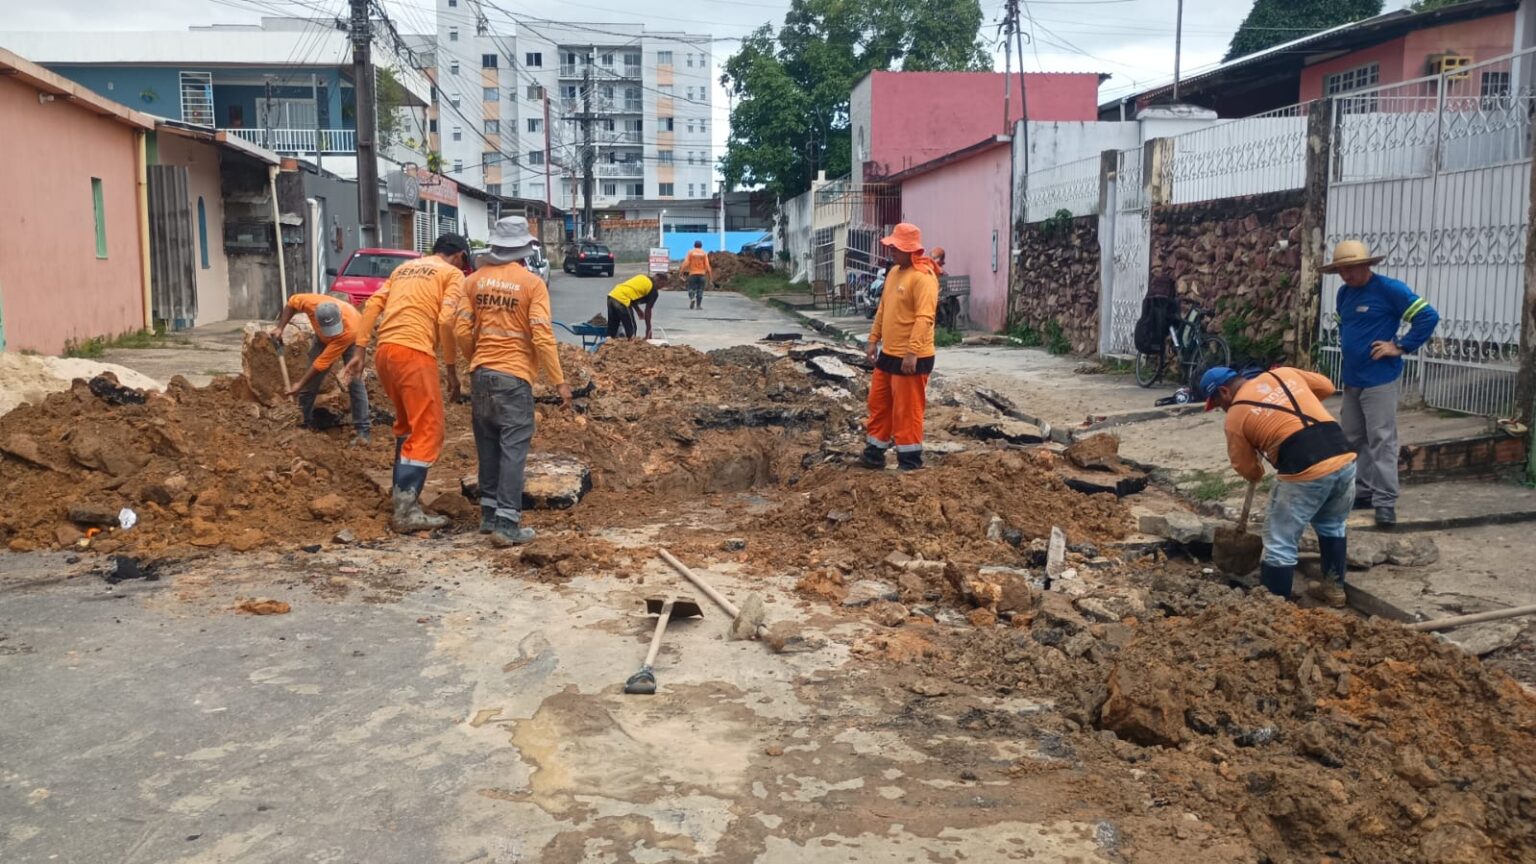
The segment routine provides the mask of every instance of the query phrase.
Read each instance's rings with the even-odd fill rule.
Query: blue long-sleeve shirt
[[[1339,317],[1343,384],[1354,387],[1374,387],[1389,383],[1401,376],[1403,365],[1402,357],[1391,357],[1375,360],[1371,359],[1372,343],[1379,341],[1395,341],[1403,353],[1413,353],[1429,339],[1440,319],[1436,310],[1401,281],[1375,273],[1364,286],[1356,289],[1343,284],[1338,292],[1336,310]],[[1403,323],[1410,325],[1404,337],[1396,338]]]

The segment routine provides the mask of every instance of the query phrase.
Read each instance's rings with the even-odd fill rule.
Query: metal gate
[[[1333,154],[1328,195],[1327,245],[1358,238],[1386,259],[1376,269],[1407,284],[1437,309],[1442,319],[1432,340],[1405,364],[1404,395],[1432,406],[1471,414],[1504,415],[1512,405],[1518,360],[1530,175],[1531,109],[1536,106],[1528,79],[1534,52],[1528,51],[1438,75],[1334,98]],[[1324,278],[1318,339],[1320,367],[1338,381],[1340,361],[1336,299],[1341,282],[1335,275]]]
[[[1146,207],[1143,169],[1144,149],[1138,147],[1119,152],[1111,199],[1112,223],[1112,266],[1107,278],[1101,279],[1101,299],[1100,354],[1107,356],[1134,356],[1134,329],[1148,285],[1150,266],[1150,222]]]
[[[197,314],[195,250],[199,241],[195,231],[188,193],[188,170],[185,166],[153,165],[147,167],[150,253],[153,321],[164,323],[167,330],[177,330],[192,326]]]

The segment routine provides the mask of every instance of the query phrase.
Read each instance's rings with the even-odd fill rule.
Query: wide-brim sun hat
[[[1319,269],[1324,273],[1337,273],[1342,267],[1362,265],[1372,266],[1384,260],[1386,256],[1373,256],[1368,248],[1363,242],[1356,240],[1344,240],[1336,245],[1331,261]]]
[[[500,264],[523,260],[532,254],[538,242],[531,233],[526,218],[513,216],[499,219],[491,229],[489,241],[491,249],[480,257],[487,263]]]
[[[921,253],[924,248],[920,228],[910,223],[901,223],[896,225],[891,234],[881,240],[881,244],[912,254]]]

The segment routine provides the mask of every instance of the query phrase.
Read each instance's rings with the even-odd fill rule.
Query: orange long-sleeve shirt
[[[897,267],[891,270],[887,275],[869,338],[870,344],[881,343],[883,353],[899,358],[911,354],[917,357],[930,357],[935,355],[934,331],[939,289],[937,277],[921,269]]]
[[[324,373],[341,358],[345,351],[355,343],[361,328],[361,315],[350,303],[337,300],[326,295],[307,293],[291,295],[286,306],[295,313],[303,313],[308,317],[315,336],[325,347],[312,366],[318,372]],[[332,337],[323,336],[315,312],[322,303],[330,303],[338,307],[341,314],[343,329],[341,333]]]
[[[472,274],[463,284],[462,295],[455,304],[453,328],[459,351],[470,360],[471,369],[486,367],[535,384],[539,370],[543,370],[555,385],[564,383],[552,322],[549,293],[545,283],[519,262],[485,267]]]
[[[1302,421],[1289,411],[1295,410],[1286,394],[1267,372],[1247,382],[1237,392],[1235,401],[1251,401],[1286,408],[1282,411],[1246,405],[1234,405],[1228,409],[1225,425],[1229,458],[1235,470],[1251,483],[1262,479],[1264,471],[1258,459],[1261,454],[1273,464],[1277,460],[1280,444],[1304,427]],[[1323,375],[1288,367],[1279,367],[1269,371],[1283,380],[1303,414],[1320,421],[1334,420],[1319,401],[1337,392],[1333,383]],[[1346,453],[1319,462],[1299,474],[1277,475],[1281,481],[1299,482],[1316,479],[1333,473],[1356,459],[1355,453]]]
[[[451,366],[456,362],[453,330],[454,298],[462,296],[463,272],[440,257],[433,255],[403,263],[367,302],[364,309],[357,344],[365,348],[373,337],[374,325],[378,322],[378,344],[396,344],[434,355],[441,343],[444,361]]]
[[[682,274],[686,276],[693,275],[703,275],[712,280],[712,268],[709,258],[708,253],[701,249],[695,248],[687,253],[680,269]]]

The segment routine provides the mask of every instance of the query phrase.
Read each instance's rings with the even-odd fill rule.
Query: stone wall
[[[1211,329],[1226,336],[1237,363],[1247,359],[1264,361],[1294,360],[1295,333],[1291,322],[1301,265],[1301,227],[1303,191],[1292,191],[1160,207],[1153,210],[1151,267],[1153,274],[1164,273],[1174,276],[1182,302],[1197,302],[1216,313]]]
[[[1098,234],[1099,217],[1094,215],[1060,222],[1048,220],[1023,226],[1020,241],[1020,253],[1014,269],[1010,290],[1008,321],[1010,328],[1024,325],[1044,335],[1053,323],[1060,328],[1075,354],[1097,353],[1099,341],[1100,253]]]

